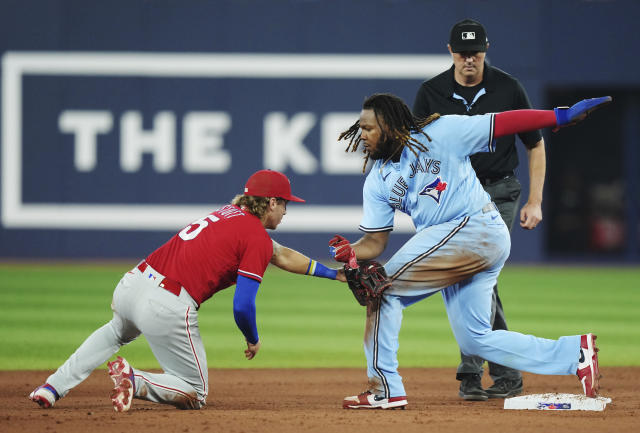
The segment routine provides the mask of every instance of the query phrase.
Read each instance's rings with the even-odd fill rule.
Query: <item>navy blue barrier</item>
[[[581,85],[638,84],[638,78],[630,72],[634,56],[624,56],[624,46],[611,43],[614,34],[631,32],[633,18],[640,10],[635,2],[508,2],[483,2],[479,11],[476,2],[397,1],[245,1],[189,2],[129,0],[88,6],[82,1],[40,2],[36,1],[4,2],[0,19],[0,52],[2,56],[2,120],[0,257],[72,258],[83,257],[142,257],[182,227],[241,192],[246,178],[257,169],[270,168],[285,172],[292,181],[294,193],[308,200],[304,205],[293,205],[273,238],[321,258],[326,256],[326,241],[334,233],[345,233],[355,241],[360,214],[362,182],[362,154],[344,154],[345,143],[336,143],[337,134],[356,120],[362,99],[373,92],[395,92],[410,104],[420,83],[450,66],[446,45],[450,24],[469,15],[481,20],[489,30],[491,62],[519,77],[527,88],[534,105],[544,105],[544,86],[577,82]],[[512,256],[515,261],[536,261],[544,259],[542,229],[527,233],[515,228]],[[578,44],[582,36],[565,26],[563,19],[594,24],[604,19],[608,24],[589,31],[589,50]],[[413,229],[407,218],[399,217],[389,252],[409,237]],[[585,54],[620,50],[615,66],[585,61]],[[575,74],[575,69],[589,66],[589,73]]]

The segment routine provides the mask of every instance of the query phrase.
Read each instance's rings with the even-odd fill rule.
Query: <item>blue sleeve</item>
[[[442,116],[433,126],[438,130],[428,131],[433,134],[436,140],[446,136],[446,146],[454,153],[459,155],[466,156],[481,152],[495,152],[495,140],[493,136],[494,124],[494,113],[470,116],[464,115],[452,115]]]
[[[363,190],[363,216],[359,228],[362,232],[374,232],[389,231],[393,230],[395,211],[387,201],[387,189],[379,172],[379,165],[377,160],[366,178]]]
[[[256,321],[256,316],[255,299],[260,283],[253,279],[238,275],[237,280],[233,303],[233,309],[235,321],[238,327],[244,335],[247,341],[253,345],[259,341]]]

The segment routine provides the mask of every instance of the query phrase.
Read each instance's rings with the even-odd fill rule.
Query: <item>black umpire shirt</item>
[[[418,117],[426,117],[433,113],[471,115],[491,113],[520,109],[530,109],[531,105],[526,92],[518,80],[500,69],[490,66],[485,62],[484,67],[483,82],[476,86],[478,91],[473,100],[467,102],[466,97],[474,92],[475,88],[465,88],[457,84],[454,79],[454,66],[433,78],[422,83],[415,100],[413,108],[413,114]],[[471,156],[471,163],[479,179],[485,184],[513,174],[518,164],[518,157],[515,145],[515,135],[501,137],[496,140],[496,149],[494,153],[483,152]],[[529,148],[533,147],[542,137],[539,130],[518,134],[522,142]]]

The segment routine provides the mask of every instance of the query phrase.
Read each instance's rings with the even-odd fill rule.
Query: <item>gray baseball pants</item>
[[[183,288],[178,297],[159,286],[164,277],[148,266],[144,273],[136,268],[124,275],[114,291],[112,304],[113,316],[112,320],[91,334],[60,368],[46,380],[62,397],[88,377],[92,371],[107,361],[123,346],[143,334],[164,373],[151,373],[134,368],[135,384],[135,398],[173,405],[182,409],[198,409],[205,404],[208,391],[208,375],[206,355],[198,327],[197,304]]]

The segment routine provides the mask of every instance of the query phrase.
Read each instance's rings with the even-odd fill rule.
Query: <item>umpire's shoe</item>
[[[405,409],[408,403],[406,396],[393,397],[387,398],[375,394],[370,391],[366,391],[356,396],[345,397],[343,401],[343,409]]]
[[[516,396],[522,393],[523,389],[523,385],[522,378],[517,379],[500,379],[496,380],[494,384],[490,387],[486,389],[486,393],[488,396],[488,398],[505,398],[509,397]]]
[[[485,401],[489,399],[487,392],[482,387],[481,380],[481,376],[478,374],[464,373],[466,374],[459,374],[458,377],[461,381],[459,393],[459,396],[468,401]]]

